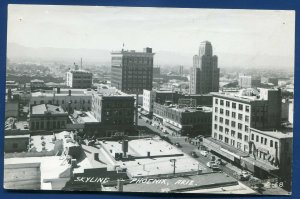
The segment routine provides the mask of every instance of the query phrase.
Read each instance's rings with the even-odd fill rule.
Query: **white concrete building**
[[[152,91],[149,90],[145,90],[144,88],[143,93],[143,107],[144,111],[149,112],[147,113],[152,114],[153,112],[153,104],[154,96]]]

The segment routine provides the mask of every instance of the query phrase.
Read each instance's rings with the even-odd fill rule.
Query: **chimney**
[[[71,90],[69,90],[69,96],[71,96]]]
[[[150,151],[147,152],[147,157],[150,157]]]
[[[126,156],[127,151],[128,153],[128,140],[123,140],[122,144],[122,148],[124,156],[125,158]]]

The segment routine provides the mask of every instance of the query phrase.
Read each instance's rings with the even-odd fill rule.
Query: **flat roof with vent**
[[[67,112],[65,112],[62,108],[62,107],[49,104],[42,104],[38,105],[32,106],[31,115],[37,115],[50,113],[53,114],[67,114]]]

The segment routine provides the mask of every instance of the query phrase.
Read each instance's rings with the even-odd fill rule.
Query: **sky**
[[[249,10],[200,9],[166,8],[103,7],[97,6],[59,6],[37,5],[9,5],[8,16],[8,42],[36,48],[45,47],[62,48],[120,50],[124,42],[125,49],[141,50],[147,46],[152,47],[154,52],[167,51],[185,55],[191,57],[198,52],[199,42],[207,40],[212,43],[214,54],[218,55],[220,63],[224,65],[232,65],[244,63],[248,65],[264,65],[268,66],[279,65],[289,67],[294,67],[295,23],[295,11]]]

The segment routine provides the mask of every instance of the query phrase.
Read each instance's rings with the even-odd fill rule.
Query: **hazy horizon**
[[[156,53],[154,61],[156,65],[172,64],[183,65],[192,65],[192,56],[197,53],[200,42],[208,40],[212,43],[214,52],[219,58],[219,66],[250,66],[283,67],[294,68],[295,22],[295,11],[249,10],[197,9],[174,8],[101,7],[97,6],[63,6],[29,5],[9,5],[8,16],[8,58],[25,57],[35,57],[45,59],[54,57],[69,60],[76,59],[80,56],[87,60],[105,62],[110,61],[109,51],[121,49],[124,42],[126,49],[140,51],[147,46],[152,47]],[[24,53],[20,50],[11,49],[14,43],[27,48]],[[33,48],[46,50],[37,53]],[[74,55],[65,52],[66,48],[72,51]],[[98,50],[103,52],[105,56],[97,55]],[[56,49],[61,49],[60,53],[51,52]],[[80,53],[80,48],[89,51]]]

